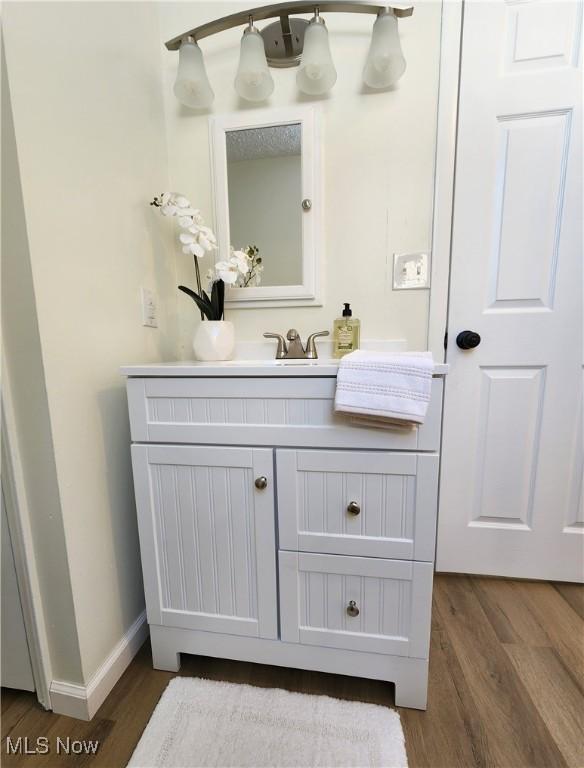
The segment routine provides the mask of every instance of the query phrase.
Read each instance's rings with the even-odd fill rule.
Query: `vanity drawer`
[[[428,561],[434,560],[438,474],[438,455],[429,454],[327,450],[298,450],[278,449],[276,453],[280,547],[285,550]]]
[[[433,570],[431,563],[409,562],[405,561],[279,551],[281,631],[282,641],[367,652],[423,658],[428,658]]]
[[[439,449],[442,392],[443,380],[436,376],[432,381],[432,394],[425,423],[419,428],[397,430],[373,428],[354,425],[348,416],[333,413],[336,377],[230,377],[191,377],[129,378],[127,383],[132,441],[137,442],[187,443],[195,444],[304,446],[330,448],[361,448],[433,451]]]

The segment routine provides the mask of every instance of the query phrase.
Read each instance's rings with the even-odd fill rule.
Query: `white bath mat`
[[[159,702],[129,763],[132,768],[253,767],[275,768],[283,766],[340,768],[344,766],[406,768],[407,762],[403,733],[398,712],[382,706],[331,698],[195,678],[177,677],[170,682]]]

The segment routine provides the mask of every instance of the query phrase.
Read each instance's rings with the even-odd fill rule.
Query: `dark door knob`
[[[481,338],[479,334],[473,331],[465,330],[460,332],[456,338],[456,343],[460,349],[466,350],[474,348],[478,346],[481,342]]]

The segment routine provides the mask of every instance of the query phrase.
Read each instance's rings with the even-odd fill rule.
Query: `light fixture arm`
[[[292,0],[294,1],[267,5],[251,9],[247,9],[207,23],[187,31],[165,43],[167,50],[178,50],[183,40],[188,37],[192,37],[197,42],[204,38],[235,27],[248,24],[251,16],[254,22],[273,18],[288,19],[289,15],[302,14],[314,14],[316,6],[319,12],[332,13],[336,12],[349,13],[381,14],[391,10],[395,16],[399,18],[411,16],[414,10],[412,6],[389,6],[385,4],[376,4],[354,0],[320,0],[316,3],[304,2],[304,0]]]

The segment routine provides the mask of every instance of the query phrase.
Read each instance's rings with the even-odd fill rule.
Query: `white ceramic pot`
[[[233,324],[229,321],[213,321],[205,320],[200,322],[195,332],[193,340],[193,348],[196,359],[200,361],[221,361],[230,360],[233,355],[235,344],[235,336]]]

